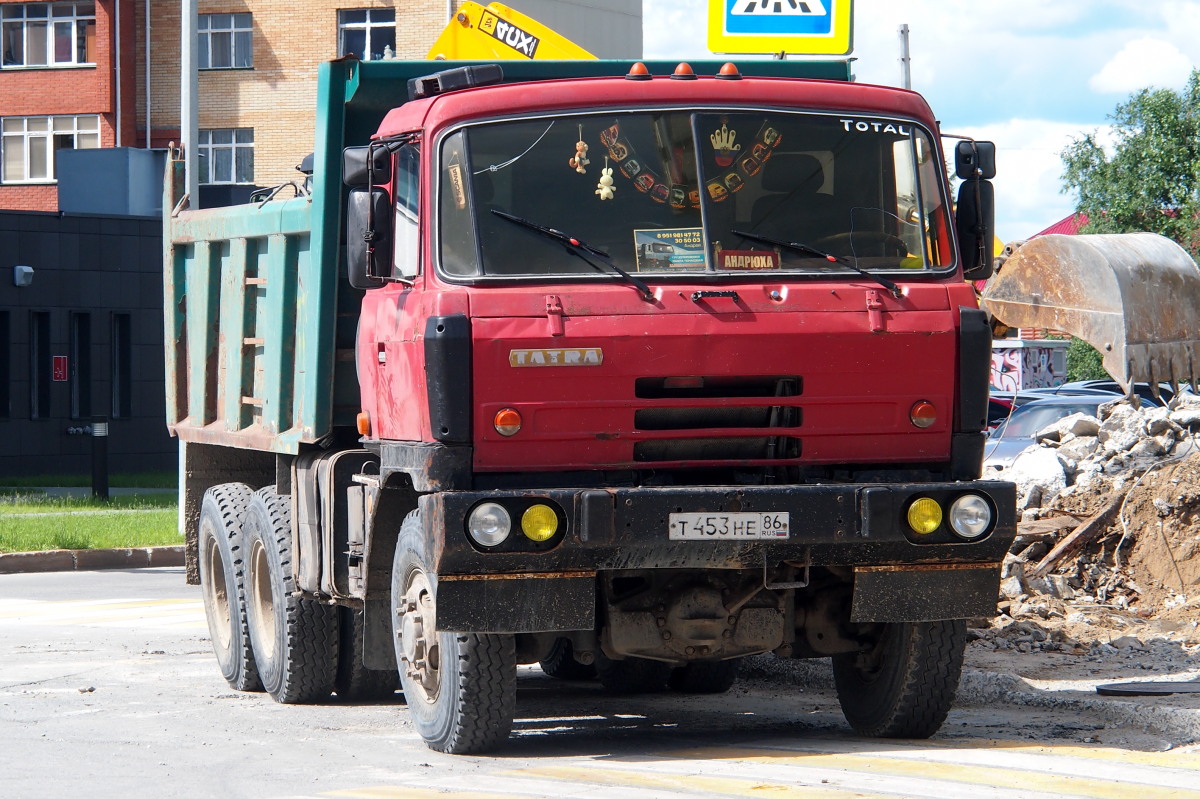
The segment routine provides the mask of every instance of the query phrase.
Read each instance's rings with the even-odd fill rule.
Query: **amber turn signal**
[[[937,409],[932,403],[923,400],[915,403],[910,410],[910,420],[914,426],[923,429],[930,427],[937,421]]]
[[[521,430],[522,421],[521,416],[517,410],[510,408],[504,408],[497,412],[494,418],[493,424],[496,431],[502,435],[508,437],[514,435]]]
[[[370,434],[370,418],[368,413],[364,411],[357,414],[356,420],[358,433],[364,437],[368,437]]]

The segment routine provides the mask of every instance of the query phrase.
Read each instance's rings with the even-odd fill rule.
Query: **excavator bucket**
[[[1156,393],[1159,382],[1195,384],[1200,367],[1200,269],[1187,252],[1170,239],[1151,233],[1124,234],[1047,235],[1018,244],[984,288],[980,306],[1006,326],[1056,329],[1089,342],[1102,356],[1104,369],[1131,394],[1133,382],[1147,382]]]

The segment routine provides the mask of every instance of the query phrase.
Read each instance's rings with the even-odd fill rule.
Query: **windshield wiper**
[[[902,295],[902,291],[897,284],[883,277],[867,271],[846,259],[799,242],[793,242],[776,239],[738,230],[731,230],[732,233],[746,239],[759,242],[805,254],[813,255],[824,259],[830,262],[844,266],[878,283],[889,290],[893,297],[899,299]]]
[[[567,252],[583,260],[594,268],[600,271],[607,269],[620,276],[627,282],[638,290],[643,300],[654,303],[655,297],[648,284],[614,264],[609,254],[559,230],[538,224],[517,216],[491,208],[492,213],[509,221],[539,233],[548,238],[562,243]],[[592,261],[586,254],[592,255],[602,259],[603,266]]]

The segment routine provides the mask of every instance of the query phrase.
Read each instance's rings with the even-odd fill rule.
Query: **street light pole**
[[[197,151],[198,129],[198,42],[197,29],[198,25],[197,0],[181,0],[181,99],[180,120],[181,142],[185,164],[185,190],[190,199],[190,209],[200,208],[198,188],[199,184]]]
[[[900,25],[899,32],[901,44],[901,84],[904,89],[911,90],[912,86],[911,80],[910,57],[909,27],[907,23]]]

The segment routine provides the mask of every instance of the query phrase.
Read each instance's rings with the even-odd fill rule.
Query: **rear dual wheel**
[[[329,697],[336,684],[339,646],[337,607],[297,595],[292,568],[292,538],[290,497],[278,495],[270,486],[255,493],[249,502],[244,521],[245,545],[248,553],[246,588],[247,618],[256,661],[263,686],[277,701],[285,704],[318,702]]]
[[[244,516],[254,492],[249,486],[239,483],[213,486],[204,493],[198,527],[198,548],[201,588],[207,622],[216,657],[223,676],[232,688],[241,691],[261,691],[262,687],[252,648],[247,618],[244,584],[245,550],[243,531]]]

